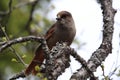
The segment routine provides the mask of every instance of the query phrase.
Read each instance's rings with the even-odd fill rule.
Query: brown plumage
[[[53,49],[51,48],[56,45],[57,42],[67,42],[68,46],[70,46],[75,36],[76,32],[74,21],[72,17],[71,13],[70,13],[66,11],[62,11],[58,13],[57,16],[56,20],[57,20],[55,24],[53,24],[53,25],[47,32],[45,36],[44,36],[47,42],[47,44],[49,48],[49,49]],[[36,51],[35,54],[35,55],[33,59],[27,68],[25,72],[26,75],[28,75],[32,73],[32,74],[36,74],[35,67],[37,65],[41,65],[44,60],[44,53],[42,49],[41,50],[41,46],[39,46]]]

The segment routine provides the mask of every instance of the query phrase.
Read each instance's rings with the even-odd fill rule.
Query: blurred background
[[[73,47],[78,53],[81,56],[86,60],[88,60],[94,51],[98,48],[101,43],[102,39],[102,29],[103,23],[102,18],[102,12],[100,4],[95,0],[37,0],[39,1],[33,0],[0,0],[0,42],[7,41],[6,37],[3,32],[5,32],[10,41],[11,40],[20,37],[28,36],[31,35],[40,36],[45,34],[45,33],[49,28],[55,21],[56,15],[59,11],[65,10],[71,12],[75,21],[77,32],[75,39],[71,47]],[[32,59],[33,58],[35,49],[38,45],[38,43],[29,41],[29,42],[20,43],[13,46],[14,50],[9,49],[9,48],[3,51],[0,55],[0,80],[7,80],[17,73],[20,72],[25,69],[25,65],[20,62],[20,61],[15,54],[15,53],[19,54],[19,55],[26,64],[29,64]],[[119,53],[120,47],[120,0],[113,0],[113,6],[117,11],[116,15],[115,16],[114,33],[113,38],[113,47],[112,54],[109,55],[103,63],[105,76],[103,76],[103,72],[100,66],[95,73],[95,75],[99,77],[100,80],[108,76],[109,77],[114,80],[120,80],[120,52]],[[66,69],[65,73],[64,73],[57,79],[60,80],[69,80],[70,76],[78,69],[81,67],[81,64],[76,61],[72,56],[70,65],[71,64],[70,68]],[[35,77],[28,76],[28,77],[24,79],[20,78],[17,80],[35,80],[39,79]]]

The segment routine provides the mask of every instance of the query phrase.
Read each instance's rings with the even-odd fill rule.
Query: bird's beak
[[[61,18],[56,18],[56,20],[61,20]]]
[[[61,20],[61,17],[58,15],[56,19],[57,20]]]

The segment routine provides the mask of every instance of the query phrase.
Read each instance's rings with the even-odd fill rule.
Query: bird
[[[74,20],[71,13],[67,11],[61,11],[59,12],[58,12],[57,16],[56,21],[48,30],[44,36],[45,39],[47,43],[49,49],[51,50],[53,46],[55,46],[57,42],[66,42],[69,47],[73,41],[76,34],[76,30]],[[44,50],[43,52],[42,48],[40,44],[39,46],[36,50],[35,52],[35,56],[33,58],[31,62],[28,66],[25,71],[25,75],[34,74],[36,74],[35,67],[37,65],[41,65],[45,59],[44,54]]]

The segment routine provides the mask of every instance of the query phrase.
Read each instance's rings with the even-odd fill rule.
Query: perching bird
[[[76,29],[75,26],[74,21],[70,12],[66,11],[62,11],[58,13],[57,16],[56,20],[57,20],[47,32],[44,37],[45,37],[45,38],[47,42],[47,46],[48,44],[49,49],[53,49],[51,48],[56,45],[57,42],[66,42],[69,47],[74,39],[76,33]],[[44,59],[45,59],[43,50],[42,50],[41,46],[39,46],[36,51],[35,54],[34,58],[33,59],[27,68],[25,72],[26,75],[28,75],[32,73],[32,74],[36,74],[35,67],[37,65],[41,65],[43,63]]]

